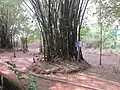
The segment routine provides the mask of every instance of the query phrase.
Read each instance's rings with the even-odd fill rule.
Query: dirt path
[[[105,52],[104,50],[102,57],[102,66],[99,65],[99,58],[100,58],[99,54],[99,50],[87,49],[85,50],[84,50],[83,54],[86,61],[92,65],[92,68],[88,69],[89,70],[84,71],[84,73],[97,76],[100,77],[110,80],[118,82],[120,82],[120,55],[118,54],[112,53],[107,51]]]
[[[114,53],[115,52],[105,51],[103,49],[102,60],[102,65],[114,65],[115,66],[119,63],[120,59],[120,54]],[[83,49],[83,53],[85,60],[86,60],[91,64],[95,66],[98,66],[99,64],[100,55],[99,54],[99,49],[95,50],[97,49]]]
[[[117,83],[103,79],[99,78],[95,76],[92,76],[80,73],[81,74],[71,75],[59,75],[53,76],[58,78],[65,79],[67,82],[67,80],[70,81],[71,81],[77,85],[73,85],[73,88],[71,85],[67,85],[66,87],[68,88],[66,89],[65,90],[118,90],[120,89],[120,84],[118,83]],[[58,83],[54,85],[59,86],[61,85],[61,87],[60,86],[61,89],[59,89],[59,87],[55,87],[57,88],[52,90],[63,90],[65,89],[62,89],[62,86],[65,86],[65,85],[62,84],[64,83],[59,84],[61,83],[58,84]],[[81,85],[82,89],[80,87]]]
[[[61,80],[62,78],[63,82],[59,81],[41,79],[40,77],[38,80],[39,90],[48,90],[48,88],[51,88],[53,90],[120,90],[120,84],[113,81],[115,81],[120,82],[119,73],[114,72],[114,68],[116,68],[116,63],[117,65],[120,57],[120,56],[113,56],[115,55],[107,56],[103,56],[102,63],[103,63],[102,67],[100,66],[99,65],[99,56],[98,54],[94,54],[86,50],[84,53],[85,60],[87,60],[91,65],[92,63],[92,68],[83,72],[83,73],[71,75],[64,75],[60,74],[52,75],[47,75],[52,78],[56,78]],[[13,72],[9,70],[5,61],[8,60],[12,59],[12,60],[16,61],[16,63],[19,69],[23,69],[30,65],[32,62],[32,55],[37,52],[38,49],[35,50],[33,47],[30,51],[25,54],[24,54],[21,52],[16,52],[17,59],[13,57],[13,53],[8,52],[2,53],[0,55],[0,70],[1,74],[4,74],[5,76],[14,80],[17,81]],[[98,78],[100,77],[106,78],[104,79]],[[73,82],[71,83],[66,83],[66,81],[69,82]],[[109,80],[105,80],[105,79],[109,79]],[[114,80],[112,81],[108,81],[110,80]],[[88,87],[90,88],[85,88]]]

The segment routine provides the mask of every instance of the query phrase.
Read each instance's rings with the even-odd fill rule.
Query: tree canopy
[[[112,24],[116,21],[119,21],[120,19],[120,1],[118,0],[92,0],[96,3],[97,7],[96,9],[98,10],[96,12],[99,17],[100,11],[100,7],[101,9],[101,13],[102,11],[101,17],[102,21],[106,27],[107,26],[114,25]]]

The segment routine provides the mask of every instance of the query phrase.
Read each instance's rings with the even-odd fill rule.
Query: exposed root
[[[53,74],[58,73],[69,74],[78,72],[82,72],[84,70],[89,68],[90,66],[85,60],[81,60],[81,62],[75,61],[63,60],[59,58],[56,60],[55,58],[54,62],[50,63],[45,61],[37,61],[37,62],[32,64],[30,67],[30,71],[35,72],[37,74],[48,74],[55,73]]]

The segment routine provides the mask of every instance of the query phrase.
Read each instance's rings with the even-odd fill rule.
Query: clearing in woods
[[[99,54],[97,50],[87,49],[83,51],[83,55],[84,55],[86,61],[92,65],[90,69],[83,71],[81,74],[80,72],[72,74],[55,74],[43,75],[43,78],[42,75],[34,74],[38,76],[38,77],[41,76],[38,80],[39,90],[46,90],[49,88],[53,90],[119,90],[120,88],[120,82],[119,73],[120,75],[119,68],[119,61],[120,55],[118,54],[115,55],[115,53],[109,53],[104,51],[102,58],[102,66],[99,66]],[[36,53],[38,53],[38,49],[36,46],[32,47],[34,46],[30,47],[28,52],[24,54],[21,52],[16,52],[16,58],[13,57],[13,53],[9,52],[5,52],[0,54],[0,72],[5,75],[5,76],[14,80],[15,82],[16,80],[11,70],[9,70],[5,61],[11,59],[16,61],[16,65],[18,66],[20,70],[25,69],[23,68],[28,67],[31,65],[33,56],[32,55]]]

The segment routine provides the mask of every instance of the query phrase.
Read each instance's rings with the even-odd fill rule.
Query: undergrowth
[[[18,79],[20,82],[22,86],[23,90],[38,90],[37,80],[36,77],[32,76],[30,73],[30,72],[23,73],[19,70],[18,69],[16,65],[13,61],[10,61],[6,63],[10,66],[9,68],[16,74]],[[26,81],[27,79],[28,83],[26,84],[27,83],[23,84],[22,80],[25,80]]]

